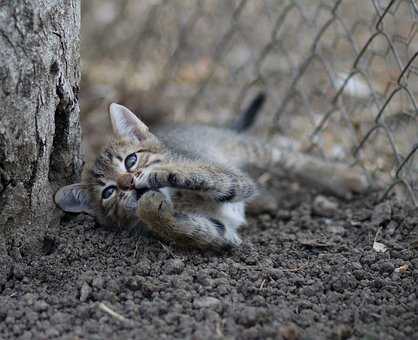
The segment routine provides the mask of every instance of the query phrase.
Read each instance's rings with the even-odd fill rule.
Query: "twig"
[[[216,332],[218,337],[224,337],[224,335],[222,329],[223,328],[222,321],[218,321],[216,324]]]
[[[259,289],[260,290],[262,290],[266,281],[266,279],[262,279],[264,280],[262,281],[260,286]]]
[[[282,270],[289,272],[297,272],[301,270],[302,270],[307,267],[309,263],[305,264],[303,264],[297,267],[284,269]]]
[[[99,303],[98,306],[98,308],[112,316],[114,318],[122,322],[128,323],[132,323],[132,320],[130,320],[126,318],[118,313],[114,311],[103,303]]]
[[[379,227],[375,235],[373,243],[375,243],[376,242],[379,235],[382,229],[382,227]]]
[[[171,249],[160,241],[158,241],[159,243],[162,247],[168,254],[169,255],[173,258],[176,258],[175,254],[173,253]]]
[[[135,250],[133,255],[136,260],[137,256],[137,255],[139,247],[140,242],[140,238],[138,236],[138,239],[136,243]]]

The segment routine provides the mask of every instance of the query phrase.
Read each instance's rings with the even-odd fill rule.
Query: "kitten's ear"
[[[142,140],[146,139],[150,135],[149,130],[147,126],[133,113],[127,108],[121,105],[114,103],[112,103],[109,110],[110,112],[111,121],[114,133],[121,137],[133,137]]]
[[[70,185],[66,186],[59,189],[55,195],[54,198],[55,203],[63,210],[66,212],[79,213],[83,212],[94,216],[94,211],[91,204],[87,189],[86,187],[79,183]]]

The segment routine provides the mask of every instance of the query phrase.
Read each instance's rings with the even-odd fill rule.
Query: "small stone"
[[[262,222],[266,224],[270,222],[271,222],[272,219],[270,215],[268,214],[263,214],[259,216],[259,218]]]
[[[22,280],[24,276],[25,271],[23,266],[19,264],[15,264],[13,269],[13,273],[14,277],[18,280]]]
[[[395,232],[398,227],[398,223],[397,222],[392,220],[393,221],[390,221],[386,228],[386,230],[387,234],[391,236],[394,235]]]
[[[372,215],[372,223],[377,226],[382,224],[382,223],[391,219],[392,211],[392,207],[390,202],[386,201],[381,203],[375,207],[373,212]]]
[[[83,302],[87,301],[87,300],[90,296],[92,292],[92,288],[90,286],[87,282],[84,282],[82,285],[80,292],[80,301]]]
[[[35,297],[33,294],[29,293],[28,293],[24,295],[23,298],[26,302],[28,305],[32,305],[34,303]]]
[[[335,335],[337,339],[345,340],[351,337],[353,332],[352,328],[346,325],[340,325],[336,327],[334,336]]]
[[[352,262],[351,264],[352,268],[356,270],[360,270],[363,269],[362,265],[358,262]]]
[[[141,280],[137,277],[129,277],[127,280],[126,285],[130,290],[134,291],[138,291],[142,287]]]
[[[92,286],[96,288],[101,289],[104,287],[104,281],[103,277],[99,276],[98,276],[94,278],[92,282]]]
[[[395,268],[394,264],[388,261],[379,261],[377,265],[380,272],[384,272],[391,273],[395,270]]]
[[[300,336],[301,334],[297,326],[293,323],[289,323],[285,325],[284,325],[279,328],[279,339],[288,340],[296,340],[300,339]]]
[[[11,276],[13,269],[13,261],[11,257],[9,256],[3,256],[1,257],[0,258],[0,286],[4,285],[7,281],[10,276]]]
[[[338,210],[338,205],[337,203],[332,201],[326,197],[321,195],[319,195],[314,199],[313,206],[313,212],[317,215],[324,217],[330,217],[335,216]]]
[[[50,328],[46,330],[46,333],[45,333],[48,338],[54,338],[59,336],[60,334],[57,329],[53,328]]]
[[[29,322],[29,324],[35,324],[35,323],[39,318],[39,314],[36,312],[32,310],[27,310],[25,313],[26,318]]]
[[[79,305],[77,308],[77,314],[83,319],[88,319],[90,316],[91,310],[90,306],[84,305]]]
[[[395,270],[392,274],[391,277],[392,280],[395,281],[399,280],[401,276],[400,272],[399,272]]]
[[[257,321],[257,309],[254,307],[248,307],[246,308],[245,308],[241,311],[237,321],[241,324],[247,327],[251,327],[255,325]]]
[[[30,331],[26,331],[22,334],[21,339],[24,340],[30,340],[34,338],[31,332]]]
[[[52,315],[50,319],[51,323],[56,325],[60,324],[64,324],[68,323],[71,317],[71,315],[67,313],[58,311],[53,315]]]
[[[201,298],[194,300],[194,306],[198,308],[205,308],[217,305],[218,304],[221,302],[219,299],[212,297],[204,297],[202,298]]]
[[[181,274],[183,271],[185,266],[183,261],[179,259],[168,260],[165,268],[165,272],[168,274]]]
[[[276,214],[276,218],[285,222],[289,221],[290,220],[292,216],[290,211],[286,210],[278,210]]]
[[[203,286],[210,286],[212,283],[212,281],[210,277],[206,272],[202,271],[201,271],[196,274],[196,279],[199,284]]]
[[[15,318],[12,316],[7,316],[4,322],[7,324],[11,325],[15,323]]]
[[[346,233],[346,229],[342,226],[336,225],[330,225],[328,228],[329,231],[334,234],[341,235],[345,234]]]
[[[372,285],[374,288],[381,289],[384,285],[384,281],[380,279],[375,279],[374,281],[373,279]]]
[[[43,300],[39,300],[34,303],[34,310],[38,312],[41,312],[47,310],[49,305],[44,301]]]
[[[301,293],[304,295],[309,296],[314,296],[316,295],[316,291],[314,287],[310,286],[306,286],[301,289]]]
[[[363,280],[365,277],[365,272],[362,270],[354,270],[353,273],[354,277],[359,281]]]

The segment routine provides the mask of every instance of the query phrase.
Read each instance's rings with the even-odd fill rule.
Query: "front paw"
[[[150,189],[158,189],[166,185],[163,184],[167,181],[166,180],[167,176],[165,172],[158,169],[150,168],[148,168],[143,170],[141,174],[135,179],[135,186],[137,189],[141,189],[145,188]]]
[[[157,220],[161,221],[165,221],[167,223],[174,219],[174,211],[173,207],[171,203],[162,193],[158,191],[151,190],[147,192],[140,198],[138,206],[138,213],[141,220],[148,222],[152,222]]]
[[[138,189],[146,188],[153,189],[157,189],[165,187],[174,187],[183,188],[188,185],[190,186],[190,181],[187,181],[185,177],[179,172],[169,168],[159,167],[153,168],[147,168],[136,178],[135,183],[135,187]]]

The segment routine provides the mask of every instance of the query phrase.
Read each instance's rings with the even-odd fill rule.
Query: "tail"
[[[235,131],[240,133],[245,131],[249,129],[253,124],[258,113],[262,107],[266,99],[265,93],[261,92],[254,98],[250,104],[244,111],[240,113],[240,115],[236,121],[231,124],[230,128]]]

